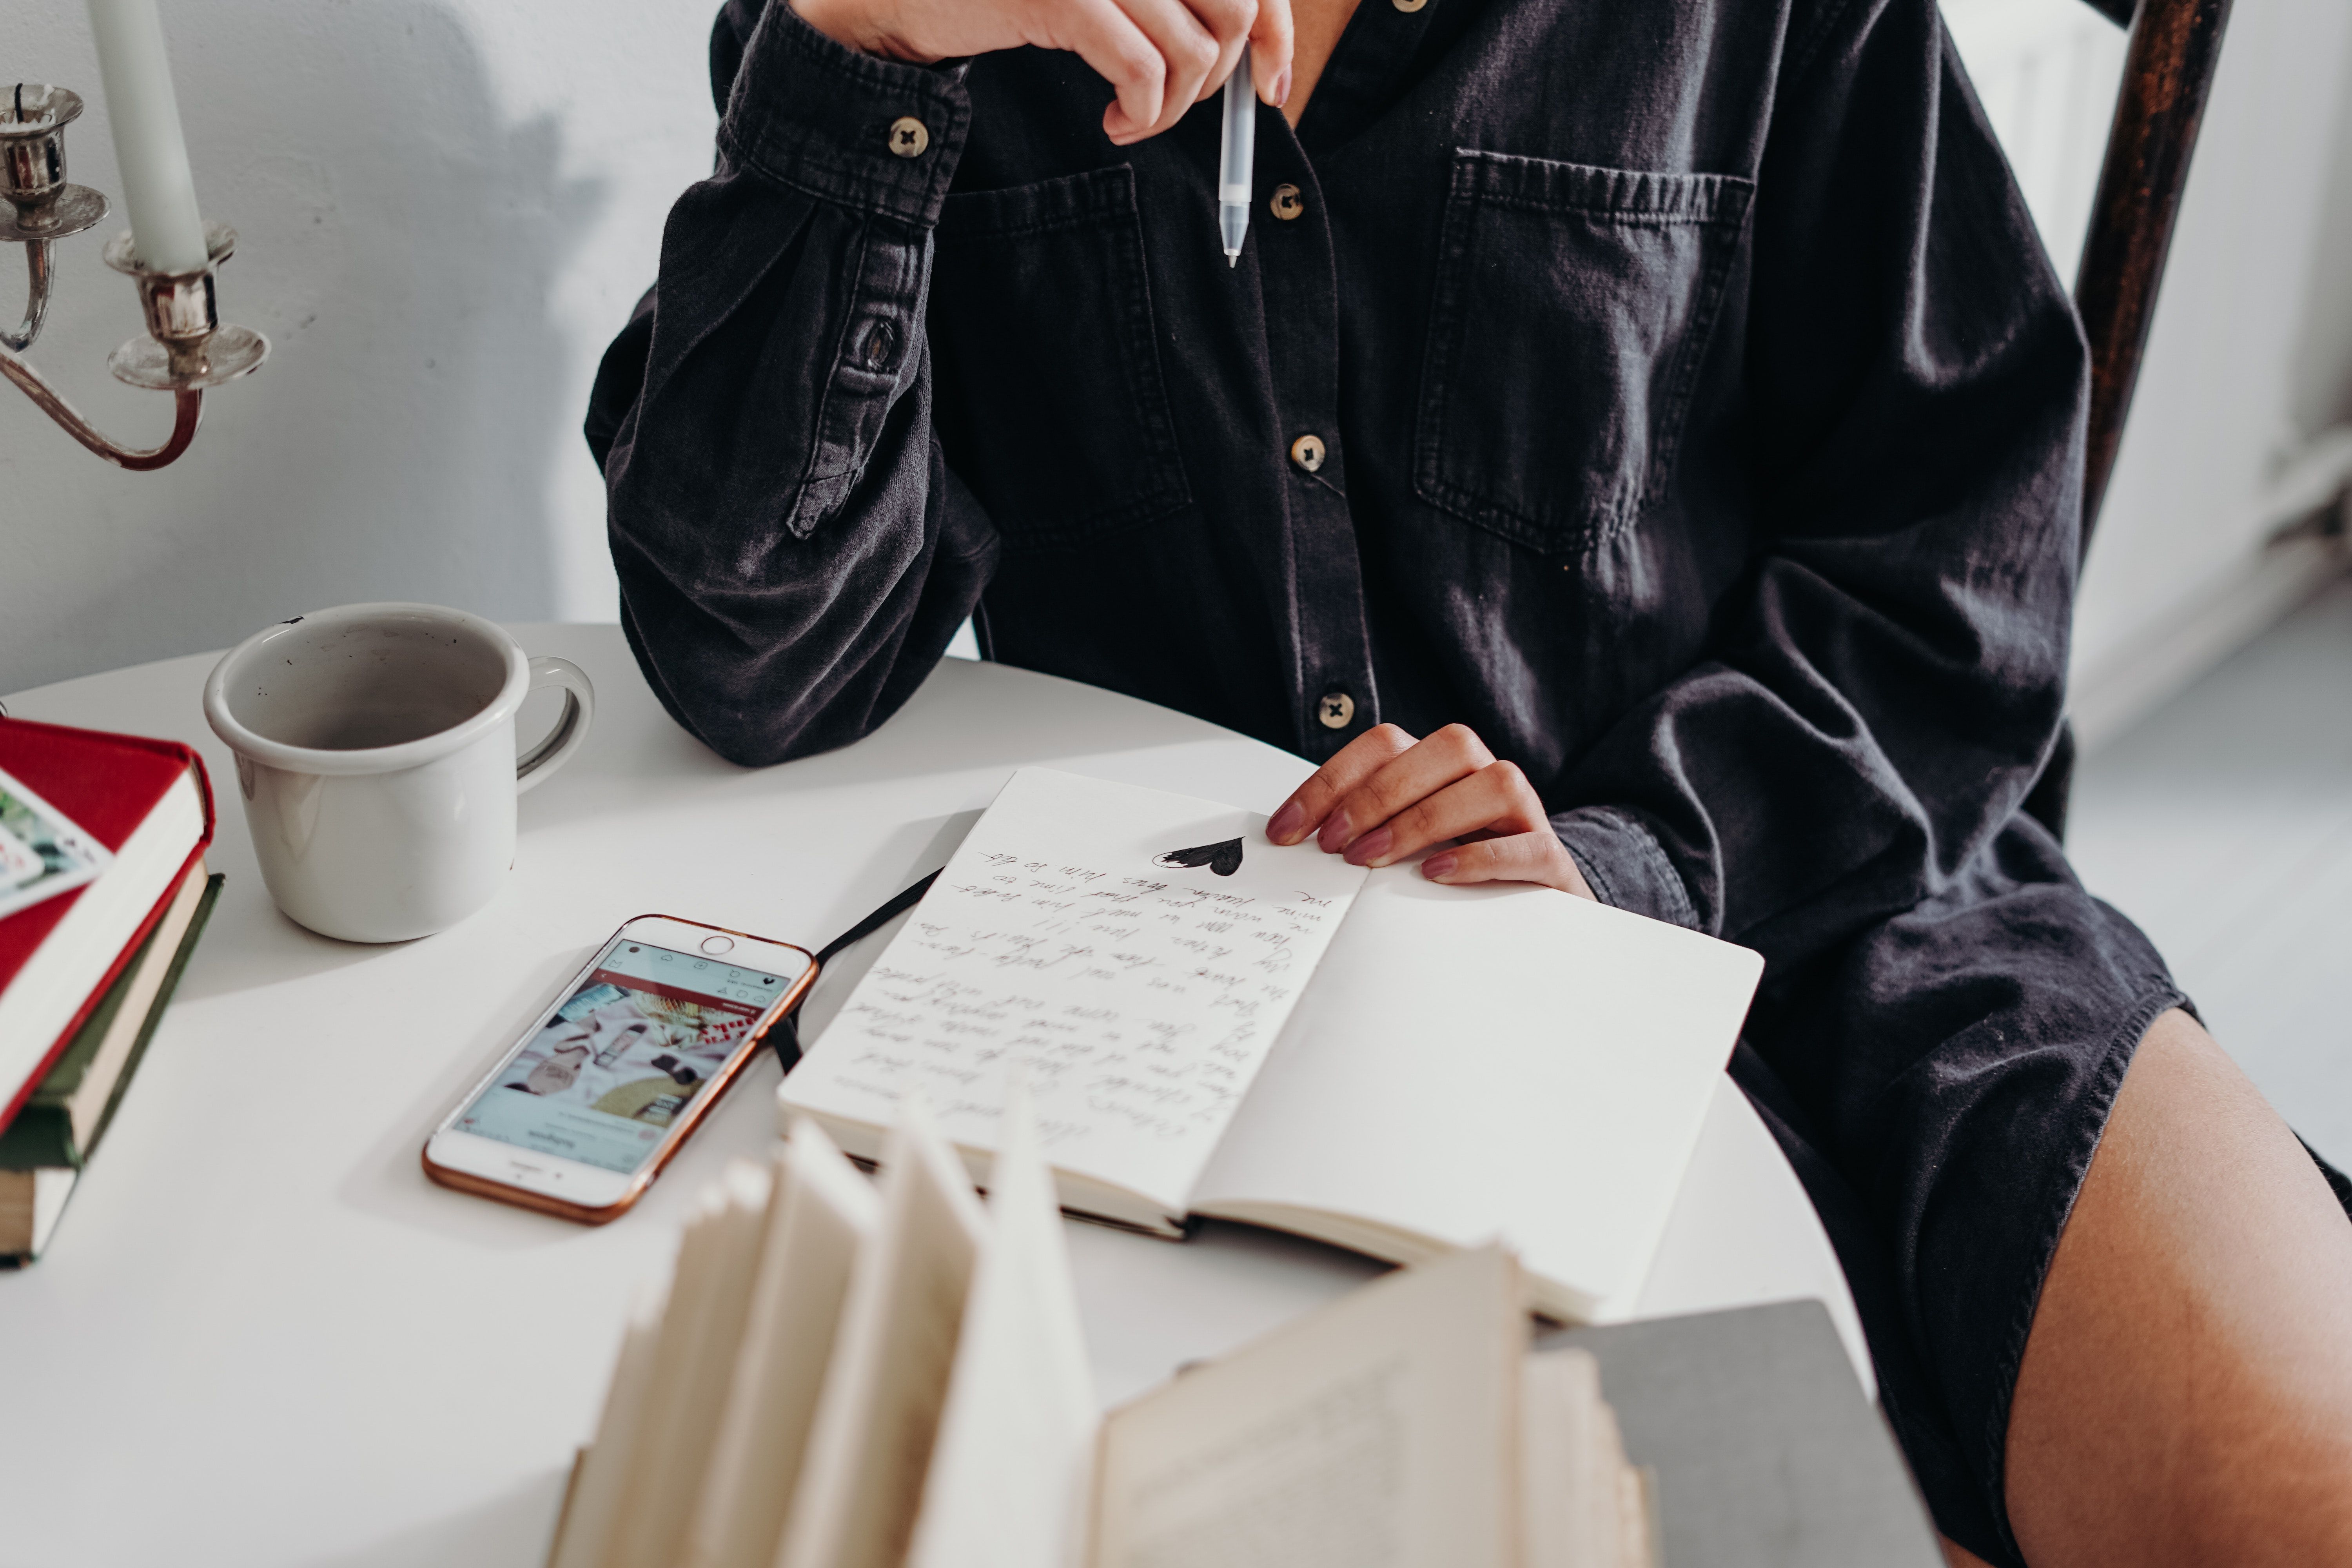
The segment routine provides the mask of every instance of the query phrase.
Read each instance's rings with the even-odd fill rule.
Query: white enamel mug
[[[264,880],[278,907],[305,928],[339,940],[387,943],[432,934],[472,914],[494,896],[515,858],[517,795],[549,777],[583,742],[593,713],[593,687],[581,668],[561,658],[530,658],[499,625],[463,611],[419,604],[352,605],[306,615],[258,633],[223,658],[207,682],[203,704],[211,728],[236,753],[238,783]],[[515,717],[529,690],[545,685],[565,691],[563,712],[550,735],[518,759]]]

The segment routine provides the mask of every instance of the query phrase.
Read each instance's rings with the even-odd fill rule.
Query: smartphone
[[[425,1173],[442,1185],[589,1224],[607,1223],[631,1208],[761,1047],[767,1031],[797,1003],[816,974],[816,960],[799,947],[671,917],[644,916],[625,923],[434,1130],[421,1151]]]

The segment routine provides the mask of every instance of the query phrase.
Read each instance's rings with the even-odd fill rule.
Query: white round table
[[[602,938],[631,915],[668,912],[815,946],[937,865],[1014,767],[1037,762],[1269,810],[1305,772],[1297,758],[1179,713],[1030,672],[950,658],[879,733],[846,750],[763,771],[728,765],[667,720],[614,626],[519,626],[529,651],[567,657],[591,673],[600,699],[593,732],[562,774],[522,799],[518,865],[493,905],[450,931],[399,947],[353,946],[314,936],[277,914],[257,876],[229,758],[202,721],[199,690],[216,656],[182,658],[11,696],[13,715],[184,740],[205,755],[221,813],[210,864],[229,880],[173,1006],[47,1258],[0,1282],[0,1563],[318,1568],[530,1568],[541,1561],[573,1449],[593,1424],[631,1292],[665,1269],[685,1206],[730,1156],[763,1157],[773,1142],[773,1057],[761,1060],[630,1216],[592,1230],[431,1186],[417,1166],[423,1133]],[[1123,1401],[1190,1360],[1229,1349],[1378,1271],[1365,1259],[1269,1233],[1217,1225],[1181,1246],[1076,1223],[1068,1236],[1101,1394]],[[1824,1235],[1769,1132],[1724,1080],[1640,1307],[1649,1316],[1811,1295],[1827,1301],[1866,1386],[1871,1373],[1849,1297]],[[839,1004],[842,972],[811,1003],[819,1019]]]

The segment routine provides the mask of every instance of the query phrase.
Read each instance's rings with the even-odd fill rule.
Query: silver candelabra
[[[106,216],[110,204],[100,192],[67,182],[63,132],[83,110],[83,100],[73,91],[46,84],[22,83],[0,90],[0,195],[13,210],[0,213],[0,240],[25,245],[30,291],[23,322],[15,332],[0,332],[0,372],[88,449],[121,468],[140,471],[163,468],[185,451],[199,426],[205,391],[257,369],[270,351],[263,334],[218,321],[216,270],[235,249],[236,233],[222,223],[205,224],[207,260],[198,270],[165,272],[137,261],[129,232],[108,243],[102,258],[134,279],[150,332],[121,345],[108,360],[113,375],[131,385],[172,392],[176,415],[171,437],[160,447],[141,451],[118,445],[93,427],[22,356],[40,332],[51,291],[54,241],[90,229]]]

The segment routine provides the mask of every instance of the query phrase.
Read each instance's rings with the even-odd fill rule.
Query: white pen
[[[1219,218],[1224,251],[1230,266],[1236,266],[1247,229],[1254,174],[1255,101],[1248,48],[1245,45],[1223,89],[1223,110],[1220,160]]]

